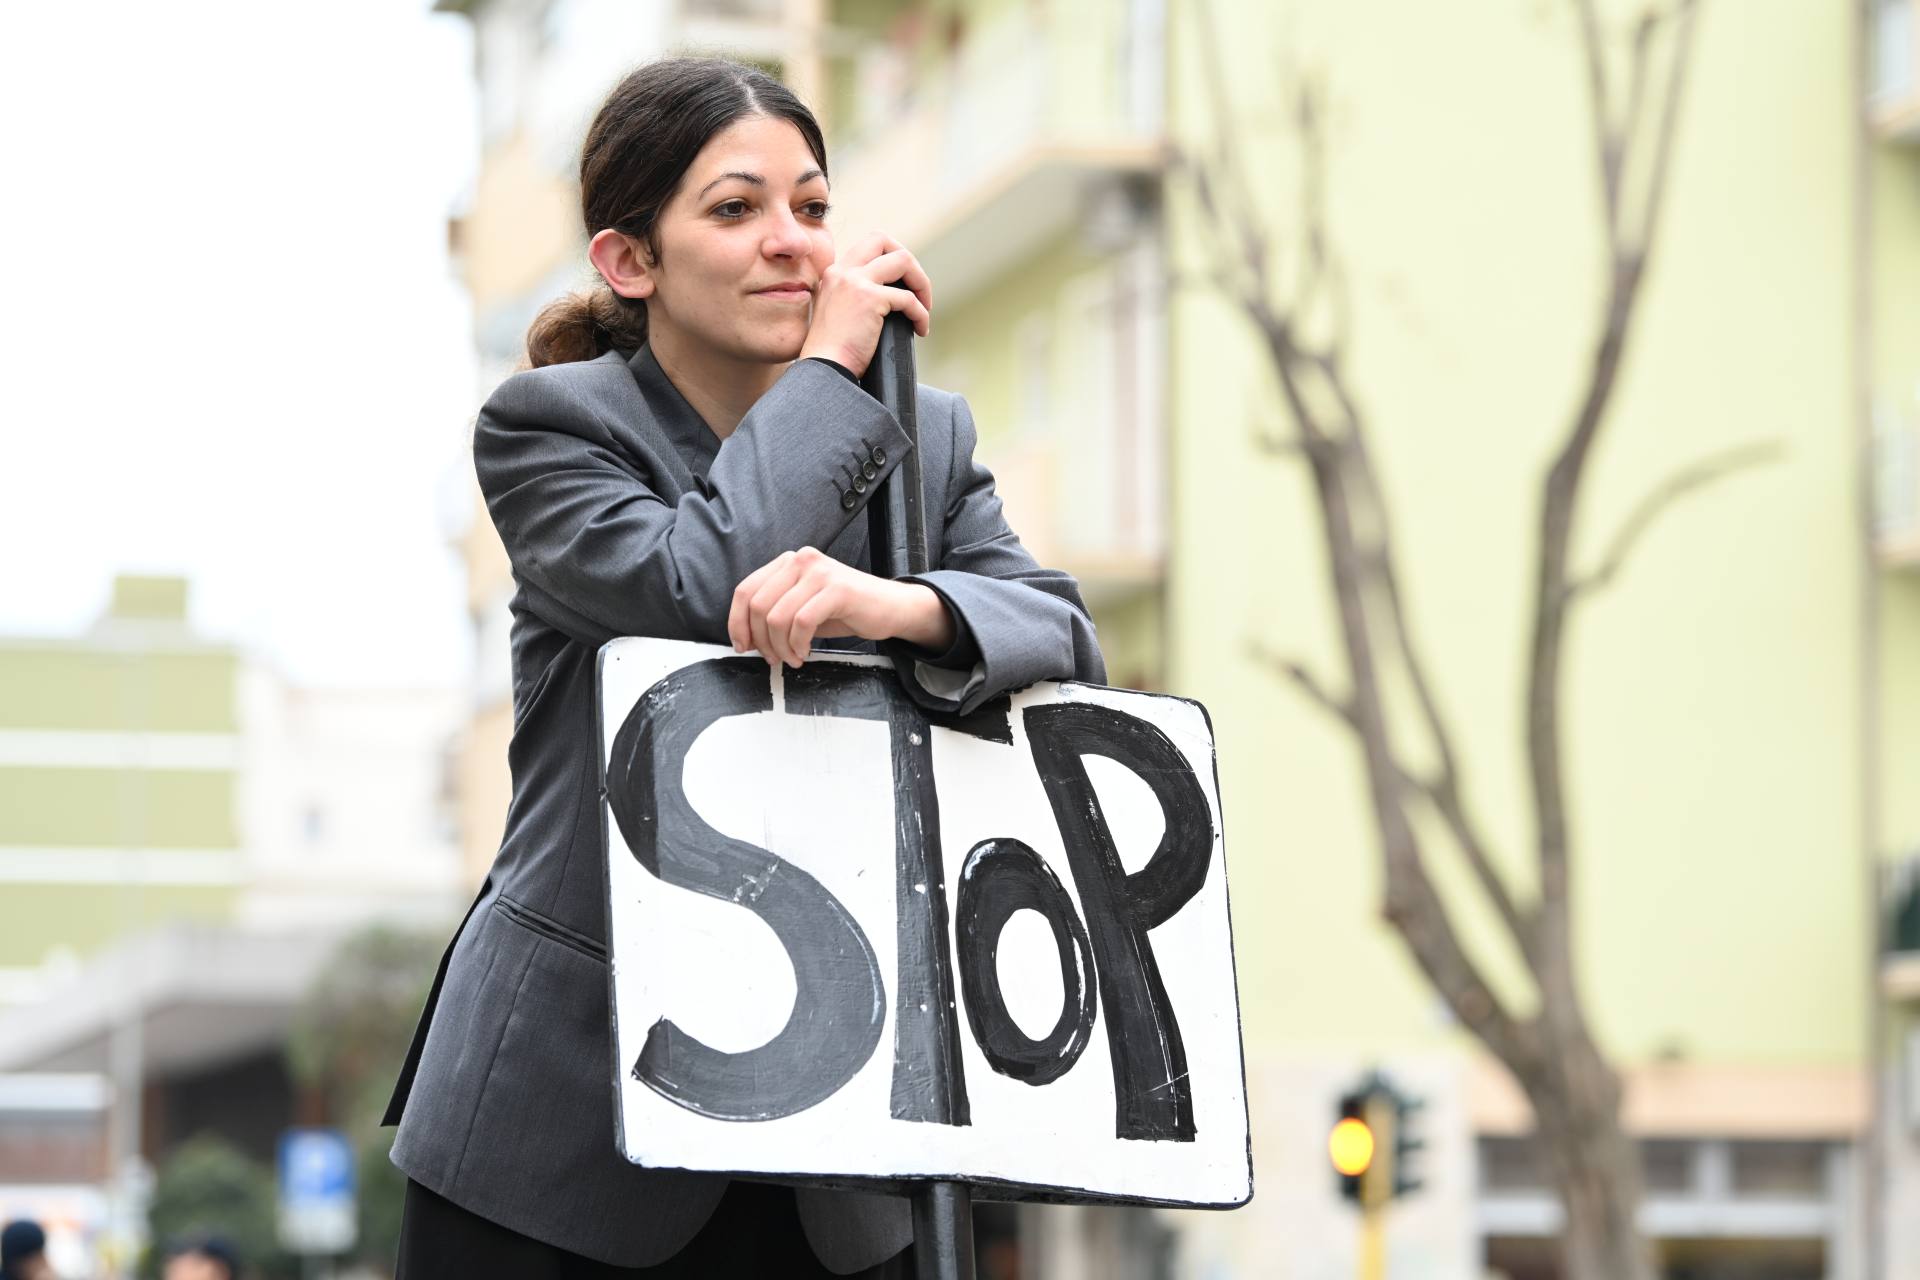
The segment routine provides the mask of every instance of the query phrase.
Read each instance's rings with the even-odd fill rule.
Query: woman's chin
[[[790,363],[796,360],[804,346],[805,330],[789,336],[764,335],[757,345],[756,356],[765,363]]]

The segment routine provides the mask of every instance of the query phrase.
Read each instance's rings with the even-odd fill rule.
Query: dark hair
[[[581,155],[580,180],[583,223],[588,237],[607,227],[642,240],[653,262],[661,260],[656,220],[700,150],[716,134],[743,117],[762,116],[789,121],[800,131],[822,172],[827,172],[824,138],[812,112],[789,88],[756,67],[721,58],[668,58],[644,64],[627,75],[608,96],[586,132]],[[645,301],[619,296],[602,280],[588,291],[572,293],[546,305],[535,318],[527,334],[527,360],[533,367],[595,358],[612,348],[637,349],[647,337]]]
[[[200,1235],[171,1242],[165,1251],[165,1260],[170,1262],[176,1259],[197,1257],[216,1263],[224,1269],[229,1280],[238,1280],[242,1273],[242,1264],[237,1250],[227,1239],[218,1235]]]
[[[46,1244],[45,1232],[37,1223],[25,1219],[8,1222],[0,1232],[0,1275],[10,1280],[17,1274],[19,1266],[28,1259],[43,1254]]]

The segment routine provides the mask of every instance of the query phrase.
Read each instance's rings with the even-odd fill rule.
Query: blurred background
[[[768,68],[810,102],[826,129],[839,239],[882,227],[916,250],[935,283],[939,324],[917,352],[921,379],[969,398],[1011,522],[1036,557],[1080,579],[1116,685],[1198,698],[1216,726],[1257,1188],[1238,1212],[982,1206],[976,1217],[986,1278],[1607,1276],[1579,1258],[1562,1192],[1582,1169],[1608,1173],[1665,1277],[1920,1278],[1920,0],[1708,0],[1702,5],[1513,0],[335,0],[327,6],[200,1],[11,6],[0,61],[11,195],[0,214],[0,348],[12,357],[0,428],[0,1218],[40,1221],[56,1276],[157,1275],[168,1244],[214,1231],[260,1276],[390,1274],[400,1191],[377,1120],[442,948],[494,852],[507,802],[509,570],[472,481],[466,441],[476,406],[523,359],[526,324],[545,301],[589,282],[574,174],[585,122],[627,68],[670,51],[721,52]],[[1330,1134],[1345,1115],[1374,1131],[1372,1173],[1342,1178]],[[1556,1111],[1565,1060],[1595,1064],[1594,1107]],[[1563,582],[1543,590],[1541,547],[1558,511],[1570,530]],[[1556,673],[1540,684],[1542,617],[1565,618]],[[1546,477],[1587,430],[1574,501]]]

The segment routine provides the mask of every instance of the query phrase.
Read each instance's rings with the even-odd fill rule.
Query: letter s
[[[652,1025],[631,1074],[662,1096],[695,1112],[725,1120],[760,1121],[797,1113],[831,1096],[857,1073],[872,1055],[883,1028],[887,997],[872,945],[844,905],[816,879],[766,849],[718,833],[697,815],[685,796],[680,769],[703,730],[723,718],[772,709],[771,670],[757,657],[711,659],[680,669],[658,681],[639,698],[614,739],[606,781],[607,799],[620,832],[642,866],[662,881],[753,911],[774,933],[793,963],[797,994],[785,1027],[764,1045],[737,1054],[715,1050],[663,1017]]]

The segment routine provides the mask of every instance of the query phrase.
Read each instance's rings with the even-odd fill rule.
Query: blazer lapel
[[[653,422],[672,446],[675,453],[694,475],[704,479],[722,443],[661,369],[649,345],[642,345],[629,360],[628,364]]]

